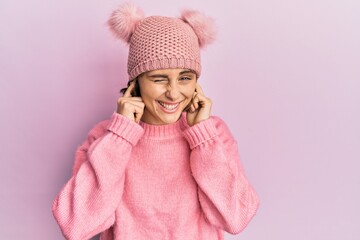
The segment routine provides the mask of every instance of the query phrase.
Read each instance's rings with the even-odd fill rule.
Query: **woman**
[[[247,180],[238,155],[236,142],[226,125],[220,118],[211,116],[211,101],[204,93],[198,82],[201,71],[200,58],[200,48],[211,42],[213,38],[211,20],[194,11],[184,11],[181,18],[154,16],[145,18],[139,9],[130,5],[124,5],[114,12],[109,21],[111,29],[118,37],[129,43],[128,73],[131,80],[118,101],[117,111],[112,115],[111,119],[100,123],[91,130],[86,141],[77,149],[73,175],[58,195],[53,205],[53,213],[65,237],[74,240],[88,239],[101,232],[101,239],[183,239],[196,239],[213,240],[223,239],[223,231],[235,234],[243,230],[255,214],[259,203],[255,192]]]

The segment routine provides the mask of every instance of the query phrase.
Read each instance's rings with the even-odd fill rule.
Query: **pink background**
[[[183,7],[198,9],[216,18],[219,31],[217,42],[203,51],[203,74],[200,80],[206,93],[214,101],[213,114],[221,116],[228,124],[238,141],[241,156],[249,178],[257,190],[261,199],[261,206],[257,216],[243,233],[238,236],[226,235],[226,239],[271,240],[302,240],[306,239],[349,240],[360,239],[360,52],[360,0],[311,0],[195,1],[137,0],[148,16],[153,14],[177,16]],[[110,12],[122,1],[12,0],[0,2],[0,152],[1,161],[0,174],[0,239],[63,239],[51,213],[51,204],[57,193],[70,176],[75,148],[82,142],[91,126],[110,115],[114,109],[119,90],[127,81],[126,68],[127,47],[112,37],[105,24]]]

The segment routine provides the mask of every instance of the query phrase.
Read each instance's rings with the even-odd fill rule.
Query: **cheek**
[[[161,89],[154,87],[145,87],[141,89],[141,96],[144,103],[147,108],[153,108],[154,104],[154,101],[159,98],[159,97],[162,93]]]
[[[141,83],[140,86],[141,98],[142,96],[143,100],[148,100],[152,99],[156,96],[157,92],[157,89],[150,85],[151,84],[145,83]]]
[[[195,84],[194,84],[190,86],[188,86],[184,89],[183,93],[186,98],[191,100],[195,91]]]

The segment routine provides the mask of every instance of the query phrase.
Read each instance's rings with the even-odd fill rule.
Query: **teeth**
[[[179,104],[171,104],[173,105],[166,104],[162,102],[159,101],[160,105],[161,105],[167,109],[171,110],[175,109],[178,105]]]

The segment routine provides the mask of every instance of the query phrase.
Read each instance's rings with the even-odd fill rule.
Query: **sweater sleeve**
[[[102,137],[107,131],[107,127],[109,123],[109,120],[105,120],[97,124],[94,128],[90,130],[86,139],[76,150],[75,154],[75,158],[72,170],[72,176],[76,175],[80,168],[80,167],[84,162],[88,160],[87,154],[90,146],[94,141]]]
[[[136,123],[119,114],[114,113],[105,130],[103,124],[97,125],[94,129],[90,131],[88,138],[77,151],[72,177],[65,185],[56,198],[52,207],[53,214],[61,229],[66,239],[71,240],[88,239],[97,234],[107,229],[114,223],[115,217],[115,211],[121,198],[123,190],[125,169],[130,157],[132,147],[136,145],[143,133],[142,127]],[[103,134],[99,137],[102,130],[103,128]],[[94,137],[98,137],[95,141]]]
[[[242,231],[254,216],[258,208],[259,204],[258,196],[246,177],[244,170],[240,161],[237,144],[225,123],[219,117],[210,117],[210,118],[197,124],[185,130],[184,135],[189,143],[191,150],[190,161],[190,165],[193,176],[198,185],[198,194],[201,207],[207,221],[214,226],[220,228],[229,233],[236,234]]]

